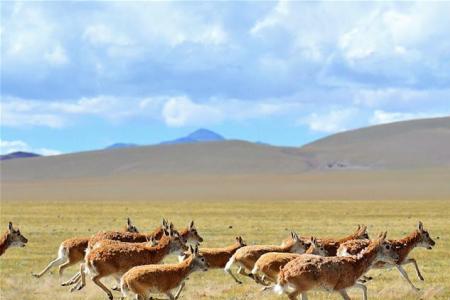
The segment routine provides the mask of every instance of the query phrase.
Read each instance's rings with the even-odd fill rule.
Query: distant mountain
[[[280,147],[233,140],[200,143],[196,141],[222,138],[203,130],[183,139],[184,143],[134,147],[121,149],[92,151],[29,159],[16,159],[0,162],[2,193],[2,200],[18,200],[41,199],[56,201],[67,198],[77,200],[163,201],[180,200],[186,201],[215,200],[221,201],[236,200],[325,200],[378,199],[382,200],[417,199],[450,199],[450,117],[444,118],[400,122],[363,128],[333,135],[301,147]]]
[[[194,143],[203,142],[222,141],[227,140],[222,136],[212,131],[207,129],[199,129],[186,136],[175,139],[174,140],[164,141],[158,144],[177,144]],[[117,149],[130,148],[142,146],[148,146],[146,145],[142,145],[131,143],[116,143],[109,146],[105,147],[105,149]]]
[[[105,148],[106,149],[115,149],[130,148],[139,146],[138,144],[128,143],[116,143],[114,144],[113,144]]]
[[[199,129],[184,137],[178,138],[178,139],[161,142],[160,144],[177,144],[192,143],[205,142],[220,141],[224,141],[225,139],[224,137],[210,130],[204,129]]]
[[[0,155],[0,160],[7,160],[20,158],[24,158],[37,157],[41,156],[41,155],[29,152],[17,151],[18,152],[13,152],[8,154],[2,155]]]

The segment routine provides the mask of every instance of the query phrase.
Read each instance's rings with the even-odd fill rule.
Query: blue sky
[[[349,129],[401,120],[450,115],[450,3],[402,2],[231,2],[122,2],[1,2],[1,153],[22,150],[51,154],[102,148],[114,142],[154,143],[184,135],[200,127],[212,129],[230,138],[267,142],[272,144],[297,146],[326,135]]]

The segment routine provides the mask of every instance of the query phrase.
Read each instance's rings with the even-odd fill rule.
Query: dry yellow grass
[[[368,284],[370,299],[417,299],[421,296],[426,299],[450,299],[449,275],[450,263],[448,256],[450,228],[450,201],[313,201],[279,202],[272,201],[258,202],[253,201],[225,202],[129,202],[125,199],[121,202],[5,202],[1,202],[1,225],[6,228],[7,221],[11,220],[18,225],[23,233],[30,241],[26,248],[8,250],[0,259],[1,280],[0,299],[106,299],[106,295],[90,281],[86,289],[70,294],[66,288],[59,286],[57,273],[48,274],[40,279],[33,278],[30,273],[41,270],[56,254],[60,242],[66,238],[91,234],[99,230],[121,228],[127,216],[131,216],[141,230],[149,230],[156,226],[164,215],[180,227],[185,226],[191,219],[195,220],[207,246],[221,246],[231,244],[235,235],[242,235],[248,243],[278,243],[288,235],[289,230],[294,229],[301,235],[310,235],[340,237],[352,232],[358,223],[368,224],[370,233],[374,235],[383,230],[388,230],[390,238],[401,237],[415,229],[416,220],[422,220],[433,237],[440,236],[436,247],[431,251],[417,248],[412,254],[417,260],[425,278],[425,283],[418,280],[411,266],[406,267],[414,283],[423,290],[419,295],[412,292],[396,270],[371,272],[375,279]],[[286,299],[272,293],[260,294],[258,285],[244,278],[244,285],[238,285],[221,270],[213,270],[206,273],[194,273],[189,280],[185,291],[182,295],[182,299]],[[310,294],[310,299],[339,299],[339,295],[320,292]],[[359,291],[350,291],[357,300],[361,297]],[[70,268],[65,275],[66,279],[76,268]]]

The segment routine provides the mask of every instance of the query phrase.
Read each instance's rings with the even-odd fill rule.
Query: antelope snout
[[[397,263],[400,257],[397,253],[394,253],[392,256],[392,260],[396,263]]]

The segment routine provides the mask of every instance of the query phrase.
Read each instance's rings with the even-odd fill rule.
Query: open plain
[[[168,218],[179,227],[186,226],[191,219],[195,220],[200,233],[205,239],[204,245],[213,247],[231,245],[236,235],[242,235],[248,244],[267,243],[279,243],[288,236],[290,230],[295,230],[301,235],[309,235],[339,237],[351,233],[359,223],[368,224],[369,234],[374,236],[383,230],[388,230],[388,238],[399,238],[414,230],[418,219],[422,221],[437,243],[433,250],[414,249],[410,257],[416,258],[425,278],[424,283],[418,280],[411,265],[405,267],[413,281],[422,291],[418,294],[412,292],[396,270],[373,270],[368,273],[375,278],[368,285],[370,299],[450,299],[450,286],[447,273],[450,267],[448,256],[450,229],[450,201],[424,200],[385,201],[266,201],[262,202],[250,201],[171,201],[167,202],[149,201],[112,201],[78,202],[64,201],[53,202],[39,201],[2,201],[1,212],[1,225],[12,219],[30,241],[25,248],[12,248],[0,259],[0,275],[1,299],[106,299],[105,294],[91,282],[80,292],[69,293],[68,289],[60,286],[56,271],[39,279],[33,278],[31,272],[40,270],[55,257],[60,242],[69,237],[90,235],[100,230],[122,228],[128,215],[132,218],[141,231],[147,231],[158,225],[162,217]],[[271,292],[260,293],[257,285],[249,279],[244,279],[244,285],[238,285],[221,270],[211,270],[205,273],[194,273],[187,284],[181,299],[285,299],[285,296],[278,296]],[[323,292],[315,292],[310,295],[310,299],[339,299],[340,295]],[[349,290],[356,300],[361,297],[359,290]],[[74,267],[67,270],[64,279],[76,271]],[[171,256],[165,261],[174,261],[175,257]],[[119,293],[115,292],[115,297],[120,297]]]

